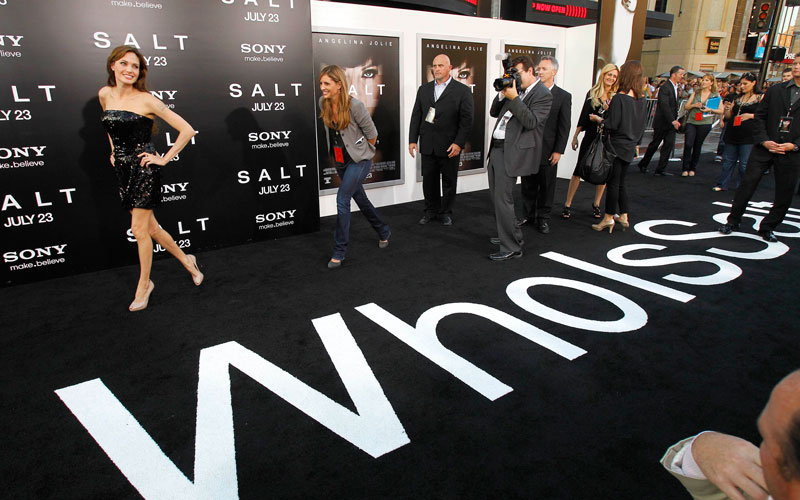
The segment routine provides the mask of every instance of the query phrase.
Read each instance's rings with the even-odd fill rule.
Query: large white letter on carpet
[[[481,304],[469,303],[451,303],[434,307],[424,312],[418,319],[415,328],[373,303],[355,308],[360,312],[421,354],[487,398],[493,401],[514,390],[508,386],[442,345],[437,336],[436,329],[438,322],[445,317],[454,314],[470,314],[482,317],[508,329],[570,360],[574,359],[586,353],[586,351],[506,313]]]
[[[311,320],[359,413],[354,413],[238,343],[230,342],[204,349],[200,352],[196,431],[194,484],[181,472],[99,378],[55,391],[62,400],[141,495],[147,499],[200,499],[215,500],[238,499],[238,494],[229,367],[233,366],[340,436],[375,458],[410,443],[402,425],[340,315],[336,314]]]

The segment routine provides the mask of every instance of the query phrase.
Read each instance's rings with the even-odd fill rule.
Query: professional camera
[[[509,54],[504,54],[502,63],[504,68],[504,72],[503,76],[494,80],[493,86],[496,91],[501,91],[512,86],[513,82],[516,82],[516,87],[519,92],[522,82],[520,73],[518,71],[515,67],[511,65],[511,58]]]

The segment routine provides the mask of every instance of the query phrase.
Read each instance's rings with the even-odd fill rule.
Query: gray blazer
[[[544,126],[547,121],[552,104],[553,98],[549,90],[539,81],[523,99],[516,98],[512,100],[506,99],[501,100],[496,95],[490,110],[490,116],[498,118],[495,128],[507,110],[511,110],[512,116],[506,126],[503,162],[507,175],[512,177],[530,175],[538,173],[540,160],[542,155]]]
[[[365,160],[371,159],[375,156],[376,147],[367,141],[378,136],[378,132],[365,105],[360,101],[351,97],[350,102],[350,123],[345,129],[340,132],[347,152],[354,162],[359,162]],[[329,128],[325,125],[325,135],[327,147],[326,152],[330,152],[330,143]],[[321,110],[322,99],[320,96],[319,104]]]

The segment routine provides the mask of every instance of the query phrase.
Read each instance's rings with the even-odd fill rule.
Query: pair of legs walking
[[[644,155],[638,164],[639,170],[646,173],[649,163],[663,140],[663,145],[660,151],[660,157],[654,174],[660,174],[664,173],[671,155],[674,148],[676,136],[676,130],[671,125],[665,128],[654,129],[653,137]]]
[[[783,220],[791,204],[798,178],[798,159],[795,153],[789,153],[784,155],[774,154],[759,146],[755,146],[750,155],[743,180],[736,192],[733,205],[726,224],[720,228],[721,232],[727,234],[738,227],[749,202],[764,174],[767,169],[773,169],[775,176],[775,193],[773,205],[766,217],[762,219],[758,232],[766,241],[778,241],[772,233]]]
[[[349,236],[351,213],[351,200],[354,200],[361,211],[378,234],[381,243],[387,243],[391,233],[388,225],[382,221],[375,208],[367,197],[362,184],[369,172],[372,164],[372,160],[366,160],[359,162],[352,162],[343,167],[337,167],[337,172],[342,180],[337,193],[337,220],[334,235],[334,249],[331,261],[335,263],[341,262],[345,257],[349,241]]]
[[[629,225],[628,217],[629,205],[626,182],[626,177],[629,163],[619,158],[615,158],[611,174],[606,185],[606,195],[605,214],[602,220],[597,224],[592,225],[592,228],[598,231],[602,231],[608,228],[610,234],[616,222],[620,224],[625,231]],[[619,217],[615,219],[615,214],[619,214]]]
[[[203,275],[199,270],[194,256],[185,254],[173,239],[170,234],[161,228],[155,217],[152,209],[134,208],[131,211],[131,229],[137,243],[140,266],[140,275],[134,299],[129,308],[132,311],[140,310],[145,308],[154,286],[150,278],[153,256],[153,239],[178,260],[191,275],[195,284],[200,285],[203,279]]]

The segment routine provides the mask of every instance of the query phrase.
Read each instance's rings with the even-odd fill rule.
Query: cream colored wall
[[[683,2],[673,1],[667,3],[667,12],[674,16],[672,37],[654,40],[645,40],[644,49],[645,71],[650,75],[660,74],[676,64],[691,70],[698,70],[703,64],[716,65],[716,71],[723,71],[726,63],[728,46],[731,42],[730,34],[734,24],[737,2],[726,0],[684,0]],[[707,54],[709,36],[720,38],[720,48],[718,54]],[[682,13],[678,12],[681,7]]]

